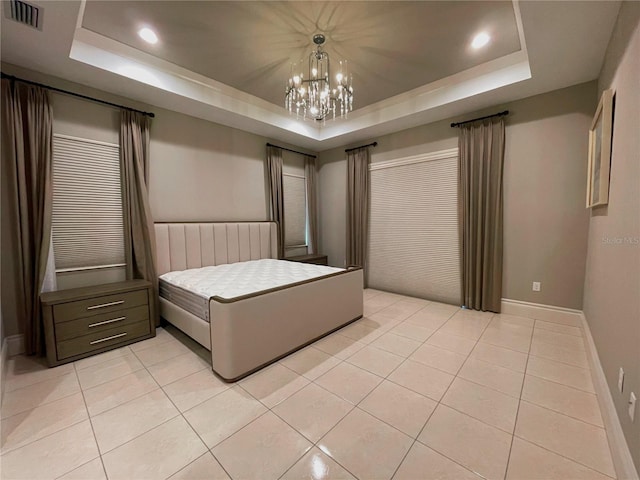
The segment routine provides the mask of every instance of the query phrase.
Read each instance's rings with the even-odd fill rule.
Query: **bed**
[[[342,269],[277,260],[277,231],[275,222],[235,222],[231,223],[155,223],[157,269],[160,282],[160,313],[162,317],[211,351],[212,367],[215,373],[228,382],[234,382],[363,316],[363,274],[360,268]]]

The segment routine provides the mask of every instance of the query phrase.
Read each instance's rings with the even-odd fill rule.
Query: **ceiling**
[[[314,48],[312,37],[314,33],[324,33],[327,39],[324,49],[329,54],[335,69],[338,60],[347,60],[357,94],[355,109],[360,108],[520,50],[519,37],[513,5],[509,2],[482,1],[462,2],[233,2],[172,1],[156,2],[131,2],[91,1],[85,8],[82,27],[277,105],[283,106],[285,81],[290,75],[292,63],[307,62],[308,55]],[[492,35],[491,48],[475,50],[468,46],[474,35],[484,30]],[[142,40],[137,33],[142,26],[150,26],[161,38],[154,46]]]
[[[384,2],[259,2],[79,1],[29,1],[44,7],[44,24],[41,32],[1,16],[2,61],[157,106],[242,129],[273,139],[320,151],[469,112],[597,78],[621,2],[613,1]],[[309,53],[313,33],[325,33],[331,60],[346,59],[353,77],[356,106],[349,118],[319,122],[299,120],[282,107],[284,84],[292,63]],[[135,33],[142,26],[153,27],[161,40],[153,47],[142,42]],[[493,38],[486,48],[474,52],[468,45],[478,31],[487,31]]]

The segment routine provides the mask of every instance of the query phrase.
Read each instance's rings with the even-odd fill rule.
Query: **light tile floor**
[[[173,328],[159,329],[156,338],[50,370],[44,362],[21,356],[10,359],[1,418],[1,478],[128,479],[300,479],[304,478],[365,479],[604,479],[615,477],[607,438],[586,359],[582,328],[577,325],[471,311],[368,289],[363,293],[366,317],[235,384],[225,384],[211,372],[208,352]]]

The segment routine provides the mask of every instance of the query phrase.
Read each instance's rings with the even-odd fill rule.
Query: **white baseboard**
[[[22,333],[17,335],[13,335],[5,338],[4,342],[6,343],[7,357],[9,357],[25,353],[25,349],[24,336]],[[5,349],[3,346],[3,353]]]
[[[582,323],[581,316],[582,312],[578,310],[548,305],[508,299],[502,298],[501,305],[502,314],[506,314],[522,316],[557,323],[573,326],[581,327]]]
[[[598,354],[586,317],[581,311],[580,316],[585,338],[585,343],[593,381],[608,437],[613,462],[619,480],[639,480],[639,476],[635,466],[619,420],[611,394]]]
[[[517,315],[552,322],[579,327],[584,330],[586,348],[592,376],[609,442],[613,462],[619,480],[640,480],[636,469],[618,417],[608,384],[601,365],[596,347],[591,334],[590,329],[583,312],[579,310],[502,298],[501,305],[503,314]]]

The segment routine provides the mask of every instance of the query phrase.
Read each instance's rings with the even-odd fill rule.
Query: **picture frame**
[[[593,119],[589,132],[588,167],[588,175],[586,201],[586,207],[591,208],[608,204],[610,172],[613,123],[613,102],[614,94],[613,90],[609,89],[603,92]]]

